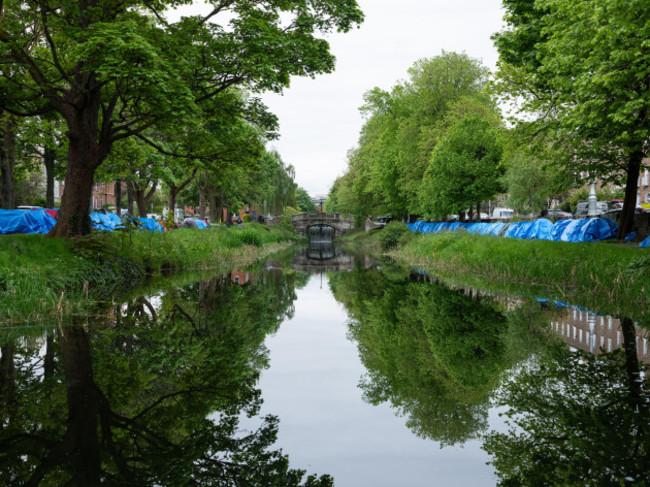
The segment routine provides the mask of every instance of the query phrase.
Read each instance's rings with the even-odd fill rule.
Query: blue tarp
[[[208,228],[208,226],[204,221],[199,219],[195,219],[197,226],[198,229],[204,229]]]
[[[0,210],[0,234],[7,234],[18,233],[25,234],[48,233],[56,223],[55,219],[43,210]]]
[[[641,242],[639,246],[642,247],[646,248],[650,247],[650,235],[649,237],[645,239],[645,240]]]
[[[91,222],[94,230],[105,231],[113,231],[117,228],[122,228],[122,221],[116,214],[112,213],[102,214],[104,213],[91,213],[90,216]]]
[[[142,223],[143,229],[150,231],[156,231],[163,232],[165,231],[161,224],[156,220],[152,218],[146,218],[140,217],[139,219]]]
[[[606,218],[595,218],[591,219],[569,220],[560,220],[554,224],[546,219],[539,219],[532,222],[516,222],[507,224],[501,223],[466,223],[458,222],[428,223],[421,221],[408,225],[412,231],[422,233],[437,233],[445,231],[456,231],[463,229],[470,233],[483,235],[504,236],[508,238],[548,240],[571,242],[591,242],[614,238],[618,228],[614,221]]]

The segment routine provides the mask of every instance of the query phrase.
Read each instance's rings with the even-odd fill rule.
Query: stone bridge
[[[341,236],[351,232],[354,228],[354,218],[344,218],[340,213],[304,213],[302,214],[296,214],[292,216],[292,221],[295,231],[301,235],[308,236],[308,231],[310,227],[320,227],[324,226],[333,228],[334,233],[333,237]]]

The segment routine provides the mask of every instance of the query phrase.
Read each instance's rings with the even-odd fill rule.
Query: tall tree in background
[[[397,217],[422,213],[420,194],[422,179],[431,159],[432,150],[458,121],[472,113],[499,119],[496,104],[484,93],[489,72],[480,62],[464,54],[445,52],[438,56],[418,61],[409,70],[408,80],[396,86],[389,92],[376,87],[366,93],[361,111],[367,118],[360,135],[358,147],[350,151],[348,173],[337,183],[337,195],[331,200],[338,202],[336,210],[356,216],[358,221],[371,214],[389,213]]]
[[[495,196],[502,191],[502,177],[504,170],[501,161],[503,150],[494,127],[486,120],[476,117],[470,117],[463,120],[454,127],[450,134],[436,146],[422,184],[421,194],[422,204],[426,215],[442,218],[451,213],[463,213],[468,207],[472,215],[472,209],[476,207],[480,217],[480,203]]]
[[[569,153],[566,164],[577,172],[587,172],[590,178],[625,184],[625,197],[618,238],[623,237],[632,230],[639,174],[643,159],[648,156],[650,147],[650,56],[645,41],[650,35],[650,4],[643,0],[598,0],[588,1],[556,0],[505,0],[507,29],[493,36],[500,55],[497,87],[507,97],[522,103],[522,110],[537,117],[534,123],[527,122],[535,133],[551,134]]]
[[[114,142],[140,133],[157,124],[178,123],[194,114],[199,105],[234,85],[246,85],[251,89],[280,91],[287,86],[291,75],[313,75],[334,70],[334,57],[330,54],[328,43],[317,35],[334,30],[347,31],[363,20],[355,0],[261,1],[227,0],[210,2],[210,11],[204,16],[186,16],[173,23],[165,19],[165,12],[179,4],[172,1],[151,2],[131,0],[116,3],[71,0],[55,1],[9,0],[4,2],[0,36],[4,69],[0,85],[3,108],[10,113],[25,116],[56,110],[66,122],[68,142],[66,186],[58,221],[50,235],[67,237],[89,232],[89,202],[95,172],[107,157]]]
[[[295,191],[296,203],[297,209],[302,212],[307,213],[315,213],[317,210],[317,206],[312,200],[307,191],[303,187],[298,187]]]

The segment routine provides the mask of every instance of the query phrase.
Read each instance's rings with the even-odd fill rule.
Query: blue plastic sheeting
[[[56,223],[55,219],[43,210],[0,210],[0,234],[14,234],[12,233],[28,234],[47,233],[53,228]]]
[[[554,224],[546,219],[539,219],[532,222],[517,222],[505,224],[501,222],[495,223],[465,223],[459,222],[427,223],[423,221],[419,221],[413,224],[407,224],[412,231],[422,233],[439,233],[445,231],[456,231],[463,229],[470,233],[484,235],[503,236],[509,238],[548,240],[571,242],[591,242],[614,238],[618,228],[615,222],[606,218],[594,218],[592,219],[568,220],[560,220]]]
[[[208,228],[208,226],[204,221],[199,219],[195,219],[197,226],[198,229],[204,229]]]
[[[138,219],[142,222],[143,230],[164,232],[165,231],[161,224],[156,220],[152,218],[145,218],[141,217]]]
[[[650,247],[650,236],[640,243],[639,247],[643,247],[646,248]]]
[[[113,231],[117,228],[122,228],[122,221],[116,214],[112,213],[102,214],[104,213],[91,213],[90,217],[93,229],[101,231]]]
[[[530,227],[527,236],[524,238],[530,239],[551,240],[551,235],[554,225],[550,220],[542,218],[534,221]]]

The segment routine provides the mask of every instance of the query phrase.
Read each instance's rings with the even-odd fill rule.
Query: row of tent
[[[531,239],[570,242],[592,242],[615,238],[618,228],[617,224],[613,220],[606,218],[601,218],[570,220],[559,220],[554,224],[550,220],[541,218],[531,222],[498,223],[469,223],[457,222],[429,223],[422,221],[418,221],[412,224],[407,224],[412,231],[420,233],[438,233],[448,231],[452,232],[460,230],[464,230],[470,233],[484,235],[500,236],[508,238]]]
[[[56,209],[32,209],[30,210],[0,210],[0,234],[27,234],[48,233],[56,223]],[[91,213],[90,217],[93,229],[99,231],[113,231],[124,226],[124,221],[114,213]],[[133,219],[141,230],[164,232],[165,228],[157,219],[137,217]],[[201,220],[193,220],[184,226],[203,229],[209,226]]]

